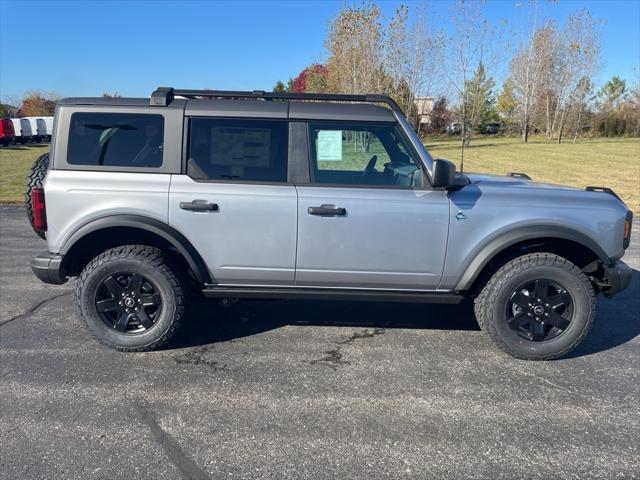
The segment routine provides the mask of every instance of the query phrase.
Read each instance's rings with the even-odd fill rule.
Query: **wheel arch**
[[[210,273],[203,259],[187,238],[178,231],[165,223],[155,219],[143,216],[122,214],[103,217],[93,220],[77,229],[65,242],[60,249],[60,254],[64,256],[63,269],[67,275],[76,275],[92,257],[109,248],[121,245],[142,244],[164,248],[173,248],[179,255],[192,272],[197,281],[203,284],[212,283]]]
[[[610,264],[611,260],[603,249],[592,239],[583,233],[571,228],[553,225],[549,226],[540,226],[536,225],[517,229],[502,234],[483,245],[467,265],[455,288],[458,291],[470,291],[506,262],[517,256],[536,251],[546,251],[563,256],[581,268],[585,267],[594,261],[600,261],[605,266]]]

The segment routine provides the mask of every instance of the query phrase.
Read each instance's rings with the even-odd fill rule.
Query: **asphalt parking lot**
[[[81,326],[74,312],[70,283],[59,287],[43,285],[31,273],[27,262],[46,245],[32,233],[20,207],[0,207],[1,312],[0,317],[0,479],[232,478],[253,479],[554,478],[640,478],[640,252],[637,223],[632,248],[625,259],[636,269],[631,287],[613,301],[599,300],[599,315],[590,337],[566,359],[543,363],[518,361],[498,352],[477,327],[470,305],[434,306],[403,304],[297,301],[243,302],[225,309],[212,302],[198,306],[181,336],[163,351],[140,354],[119,353],[100,346]]]

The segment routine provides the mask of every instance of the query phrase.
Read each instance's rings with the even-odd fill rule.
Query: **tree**
[[[464,109],[466,113],[467,127],[468,132],[481,130],[481,127],[493,120],[492,113],[495,112],[495,101],[493,91],[495,83],[492,79],[487,77],[483,63],[480,62],[472,78],[466,82],[465,89],[467,92]]]
[[[528,142],[532,118],[540,92],[544,87],[545,72],[548,68],[552,53],[552,42],[555,29],[551,23],[537,30],[532,30],[526,41],[521,43],[511,61],[509,67],[510,76],[509,81],[512,88],[513,97],[516,102],[516,113],[521,132],[523,142]]]
[[[551,131],[552,138],[556,125],[558,129],[557,143],[561,143],[566,120],[576,101],[581,101],[584,97],[584,90],[589,84],[598,66],[598,61],[600,53],[600,42],[596,24],[586,10],[582,10],[570,16],[556,43],[558,50],[554,56],[555,64],[555,73],[553,82],[556,104]]]
[[[427,9],[422,5],[417,7],[413,20],[409,26],[409,7],[400,4],[391,18],[383,17],[379,7],[368,1],[355,6],[344,6],[331,23],[325,45],[329,55],[327,63],[327,87],[330,92],[359,94],[366,93],[381,93],[393,97],[403,110],[410,122],[417,126],[417,112],[416,97],[425,96],[429,89],[438,65],[440,38],[432,33],[436,30],[429,25]]]
[[[615,75],[601,87],[597,95],[599,100],[600,110],[598,125],[599,132],[606,136],[613,136],[622,134],[626,129],[622,122],[621,108],[627,92],[626,81]]]
[[[382,32],[382,15],[379,7],[368,1],[359,7],[353,6],[344,6],[329,26],[328,36],[325,42],[325,47],[329,53],[329,58],[327,63],[329,90],[336,92],[350,94],[373,93],[382,93],[384,89],[384,80],[382,64],[383,45]]]
[[[30,91],[27,94],[23,100],[19,110],[19,116],[23,117],[32,116],[52,116],[54,112],[56,103],[60,97],[54,94],[46,92]]]
[[[443,72],[451,89],[455,92],[458,102],[459,119],[462,125],[461,138],[461,161],[460,170],[464,170],[464,148],[469,145],[472,133],[469,127],[470,120],[477,114],[469,110],[470,106],[476,105],[472,100],[472,93],[469,89],[476,84],[470,82],[481,64],[486,68],[493,68],[497,62],[501,52],[505,50],[501,28],[493,28],[485,17],[482,8],[482,3],[459,0],[451,5],[451,20],[453,27],[446,38],[444,46]]]
[[[328,79],[328,73],[326,65],[317,64],[313,64],[305,69],[292,81],[292,86],[291,91],[298,93],[319,93],[326,92],[328,88],[327,77]]]
[[[434,103],[430,116],[429,129],[434,133],[441,133],[451,121],[452,114],[451,113],[447,106],[447,98],[441,95]]]
[[[442,48],[442,34],[437,32],[436,28],[430,21],[431,16],[425,5],[421,4],[416,8],[412,24],[408,28],[409,10],[408,6],[400,5],[396,10],[384,33],[385,53],[383,59],[384,74],[383,74],[385,93],[392,96],[404,111],[407,118],[419,134],[420,123],[417,98],[427,96],[435,79]]]
[[[513,126],[515,122],[515,117],[517,105],[513,92],[513,88],[509,79],[508,79],[503,82],[502,91],[497,95],[496,110],[501,122],[504,125]]]
[[[597,95],[604,100],[604,108],[611,110],[615,108],[623,97],[626,91],[626,81],[617,76],[614,76],[601,87]]]
[[[281,93],[286,91],[286,88],[283,82],[279,80],[275,83],[275,84],[273,88],[273,92],[277,93]]]
[[[579,80],[574,93],[574,101],[577,106],[577,110],[575,116],[573,143],[576,143],[578,135],[582,128],[582,121],[583,113],[585,110],[587,97],[593,93],[593,84],[589,78],[584,76]]]

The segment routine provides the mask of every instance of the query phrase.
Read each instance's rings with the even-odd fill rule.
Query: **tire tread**
[[[596,295],[592,285],[588,278],[581,269],[565,258],[552,253],[540,252],[520,256],[503,265],[489,280],[476,298],[474,304],[474,312],[480,328],[487,334],[498,348],[516,358],[528,360],[551,360],[559,358],[567,354],[583,341],[591,329],[595,318],[596,310]],[[514,351],[504,340],[498,332],[490,312],[494,311],[496,294],[505,282],[514,275],[536,266],[555,267],[561,268],[571,273],[581,281],[589,294],[590,299],[588,323],[579,336],[568,346],[561,351],[546,355],[527,355]]]
[[[134,347],[126,347],[112,344],[97,336],[98,341],[102,344],[122,352],[144,352],[156,349],[168,342],[174,335],[181,325],[184,317],[184,297],[181,278],[181,272],[171,268],[169,261],[158,248],[144,245],[122,245],[105,251],[91,260],[77,278],[74,291],[78,313],[82,319],[85,327],[93,334],[87,323],[86,318],[81,307],[81,293],[87,279],[94,270],[105,263],[118,259],[136,260],[144,263],[159,270],[168,280],[175,294],[176,300],[176,309],[173,320],[169,325],[166,331],[155,340],[145,345]]]

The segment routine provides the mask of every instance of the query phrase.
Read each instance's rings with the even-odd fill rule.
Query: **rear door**
[[[394,124],[320,123],[309,123],[309,136],[311,167],[311,185],[298,186],[299,203],[298,214],[299,233],[298,237],[296,285],[330,287],[429,290],[437,288],[443,270],[448,232],[449,203],[446,192],[420,186],[426,182],[418,156]]]
[[[288,124],[285,118],[279,119],[192,117],[188,121],[186,174],[172,176],[169,199],[169,224],[187,237],[204,259],[216,284],[229,285],[285,285],[294,283],[297,224],[297,199],[295,187],[287,182],[287,160]]]

